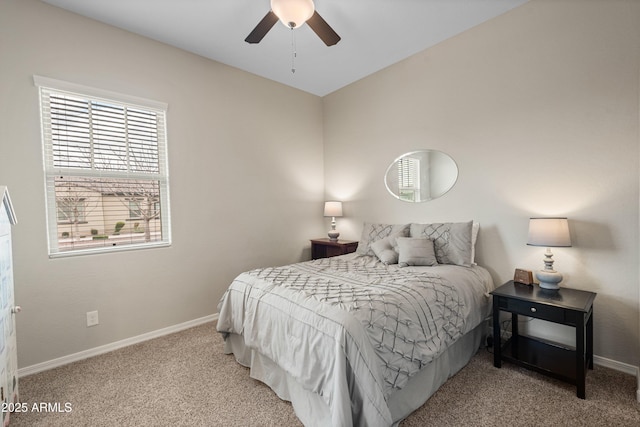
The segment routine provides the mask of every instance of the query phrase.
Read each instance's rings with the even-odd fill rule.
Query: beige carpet
[[[290,404],[281,400],[267,387],[249,377],[247,369],[238,365],[233,357],[222,354],[222,340],[212,323],[20,379],[21,401],[29,406],[29,412],[12,414],[10,426],[300,426]],[[574,387],[504,363],[502,369],[493,368],[491,355],[483,348],[463,370],[450,380],[423,406],[402,423],[402,427],[419,426],[640,426],[640,406],[635,402],[636,382],[635,377],[597,366],[587,377],[587,400],[577,399]],[[59,406],[64,411],[67,402],[71,407],[71,412],[32,412],[32,407],[43,402]]]

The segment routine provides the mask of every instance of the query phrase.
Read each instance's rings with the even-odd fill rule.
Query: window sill
[[[158,242],[156,243],[134,244],[95,248],[71,250],[60,252],[50,253],[49,256],[50,259],[64,258],[89,255],[110,253],[119,252],[139,250],[144,250],[170,247],[172,242]]]

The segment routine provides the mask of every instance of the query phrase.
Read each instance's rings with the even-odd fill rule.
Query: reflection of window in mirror
[[[398,162],[399,196],[403,200],[416,202],[420,202],[420,160],[413,157],[406,157],[400,159]]]

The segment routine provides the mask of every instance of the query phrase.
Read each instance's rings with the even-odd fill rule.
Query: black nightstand
[[[493,298],[493,325],[494,343],[494,366],[500,369],[502,360],[509,361],[544,374],[576,385],[578,398],[585,399],[585,381],[587,369],[593,369],[593,304],[596,293],[566,288],[562,288],[557,291],[542,290],[538,285],[525,285],[509,281],[492,292]],[[570,348],[518,334],[518,315],[526,316],[575,327],[576,337],[576,349]],[[511,312],[512,316],[512,337],[501,345],[499,311]]]
[[[357,249],[358,243],[357,241],[342,240],[332,241],[328,238],[323,238],[319,239],[311,239],[311,245],[312,259],[326,258],[351,253]]]

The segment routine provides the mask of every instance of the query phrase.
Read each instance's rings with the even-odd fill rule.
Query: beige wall
[[[319,98],[44,4],[34,0],[1,0],[0,11],[0,183],[9,187],[19,222],[14,231],[14,248],[16,299],[24,308],[17,321],[19,362],[21,368],[216,313],[218,300],[237,273],[251,268],[295,262],[309,257],[309,239],[325,234],[322,213],[323,189],[322,106]],[[173,245],[169,248],[49,260],[47,253],[44,185],[37,90],[32,81],[33,74],[168,103],[168,137]],[[85,312],[99,310],[100,325],[87,329]]]
[[[516,267],[535,269],[542,267],[543,248],[525,246],[529,216],[568,215],[574,247],[555,249],[556,268],[565,274],[566,286],[598,292],[595,304],[595,352],[599,357],[637,366],[639,362],[638,201],[639,179],[639,131],[640,1],[533,1],[349,86],[324,98],[325,196],[345,201],[340,227],[344,238],[358,238],[362,221],[391,222],[431,222],[475,219],[481,223],[478,251],[479,263],[488,267],[498,285],[511,278]],[[398,155],[421,147],[445,151],[455,159],[461,171],[456,186],[442,198],[414,206],[389,196],[382,181],[386,168]],[[554,331],[549,324],[532,324],[532,332],[563,337],[567,331]]]

